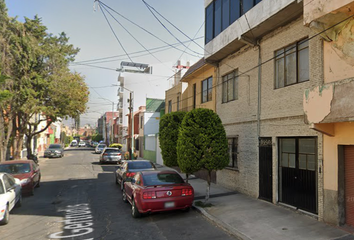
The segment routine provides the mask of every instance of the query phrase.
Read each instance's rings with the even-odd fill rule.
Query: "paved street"
[[[200,214],[193,210],[188,213],[178,211],[145,216],[139,219],[132,218],[130,214],[130,205],[125,203],[121,199],[122,194],[114,182],[114,172],[116,165],[98,165],[98,155],[94,154],[92,149],[86,148],[73,148],[65,151],[65,157],[61,159],[48,159],[40,157],[39,162],[42,173],[41,187],[36,189],[34,196],[24,198],[22,207],[16,208],[11,212],[9,225],[0,226],[0,240],[14,240],[23,239],[27,240],[54,239],[176,239],[234,239],[228,234],[212,224]]]

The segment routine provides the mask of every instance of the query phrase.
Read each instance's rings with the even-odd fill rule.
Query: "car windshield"
[[[180,184],[185,182],[179,174],[171,173],[158,173],[156,174],[151,174],[145,175],[143,176],[144,184],[145,186],[158,185],[176,184]]]
[[[118,153],[121,151],[117,149],[107,149],[106,148],[105,153]]]
[[[149,162],[144,162],[132,161],[134,162],[129,162],[128,164],[128,168],[131,169],[144,169],[153,168],[152,164]]]
[[[6,164],[0,165],[0,172],[5,172],[11,174],[16,174],[29,173],[30,171],[30,164],[28,163],[18,163],[16,164]]]
[[[61,148],[61,145],[57,144],[52,144],[48,147],[51,149],[57,149]]]

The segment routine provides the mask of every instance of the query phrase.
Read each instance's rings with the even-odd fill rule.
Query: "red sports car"
[[[123,192],[123,201],[131,203],[132,209],[132,216],[135,218],[144,213],[148,213],[173,210],[180,209],[188,211],[192,205],[194,198],[194,188],[189,184],[184,182],[183,178],[175,171],[143,171],[137,173],[134,177],[131,182],[125,182]]]
[[[0,163],[0,172],[5,172],[11,174],[12,176],[21,180],[22,192],[23,194],[27,194],[34,195],[34,189],[35,187],[39,187],[40,183],[41,175],[39,165],[37,165],[34,161],[30,160],[11,160]]]

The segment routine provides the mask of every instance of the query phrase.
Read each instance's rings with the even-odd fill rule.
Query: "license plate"
[[[173,202],[166,202],[165,204],[165,208],[173,208],[175,205],[175,203]]]

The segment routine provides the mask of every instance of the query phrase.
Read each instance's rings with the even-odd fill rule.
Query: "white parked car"
[[[0,224],[3,225],[7,224],[9,221],[9,214],[12,209],[16,206],[20,207],[22,203],[22,199],[21,186],[20,180],[11,176],[10,174],[4,173],[0,173]]]
[[[85,147],[86,145],[87,144],[83,141],[80,141],[78,146],[81,147]]]
[[[106,144],[101,143],[97,145],[95,149],[95,153],[103,153],[101,152],[105,149],[103,148],[106,148]]]

